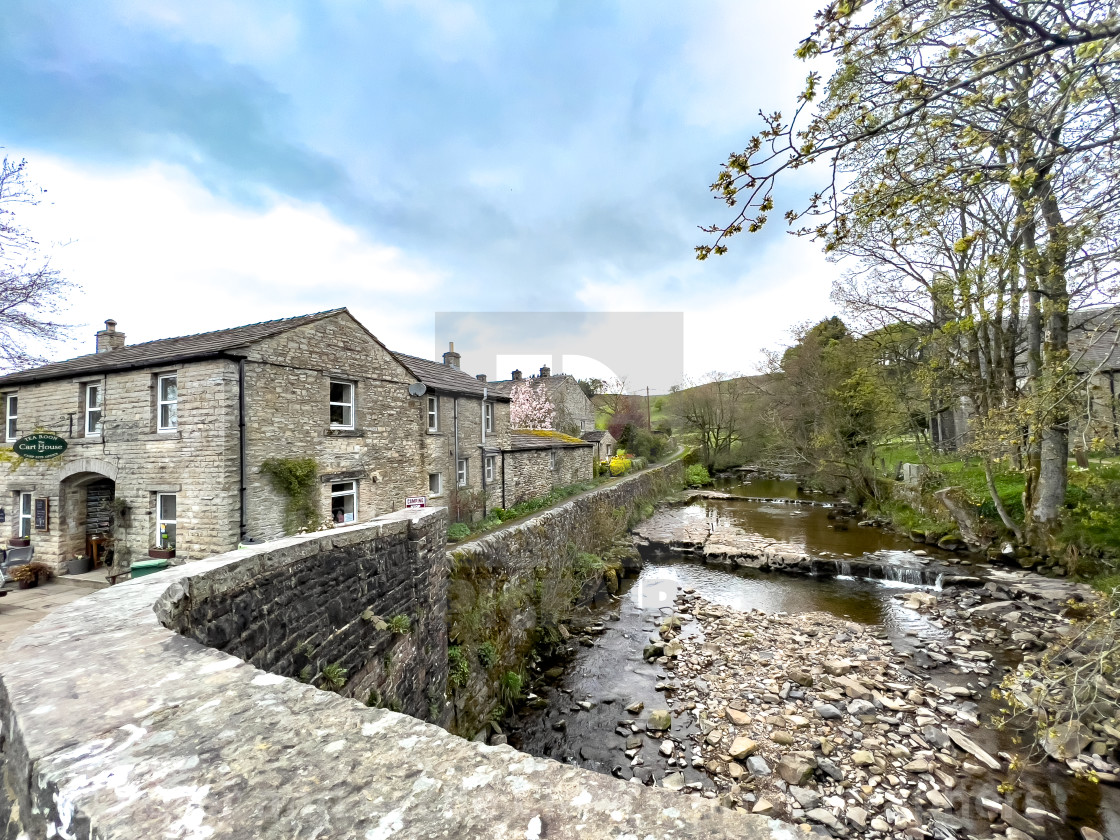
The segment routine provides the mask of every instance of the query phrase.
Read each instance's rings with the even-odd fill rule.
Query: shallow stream
[[[593,610],[605,628],[592,647],[582,647],[556,687],[545,690],[546,707],[525,714],[511,736],[511,744],[534,755],[546,756],[627,779],[633,775],[629,760],[622,754],[627,734],[616,728],[639,717],[624,711],[627,704],[643,702],[646,710],[667,706],[661,691],[673,674],[641,657],[680,588],[694,589],[702,598],[737,609],[796,614],[821,611],[862,624],[880,627],[897,651],[907,657],[908,669],[925,680],[950,680],[981,689],[980,718],[983,722],[997,709],[988,696],[987,681],[999,682],[998,669],[983,683],[950,667],[923,670],[922,641],[946,636],[948,631],[893,596],[913,590],[913,584],[897,580],[869,580],[850,577],[811,577],[707,566],[691,555],[670,556],[648,561],[637,579],[625,582],[618,601]],[[800,496],[793,482],[733,481],[716,488],[747,499],[703,501],[706,516],[727,518],[745,530],[800,547],[822,558],[903,557],[957,574],[984,576],[985,568],[927,547],[929,557],[914,558],[912,542],[875,528],[848,526],[829,520],[827,507],[752,500],[757,498],[820,499]],[[1072,840],[1082,824],[1095,828],[1107,838],[1120,838],[1120,790],[1075,779],[1062,766],[1050,763],[1025,771],[1017,790],[1004,799],[1021,812],[1030,805],[1059,814],[1067,824],[1052,836]],[[981,796],[1000,801],[996,780],[963,778],[951,797],[968,834],[991,836],[992,819],[978,801]],[[669,768],[662,757],[646,748],[644,765],[632,770],[659,779],[672,770],[683,770],[687,782],[703,782],[708,791],[716,788],[705,771],[690,766]],[[992,753],[1020,751],[1007,734],[979,728],[969,734]],[[694,730],[691,715],[674,716],[672,735],[684,741]],[[996,663],[1009,665],[1013,657],[997,646],[992,648]],[[688,623],[684,633],[697,632],[695,623]]]

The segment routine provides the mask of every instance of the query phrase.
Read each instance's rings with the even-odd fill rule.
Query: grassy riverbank
[[[997,543],[1009,536],[1001,521],[987,487],[983,466],[978,458],[930,451],[901,443],[879,448],[881,497],[868,505],[869,511],[889,520],[899,531],[915,531],[938,537],[956,532],[958,526],[943,505],[931,495],[935,490],[948,486],[959,487],[976,512],[981,529]],[[1120,584],[1120,464],[1115,457],[1092,456],[1085,468],[1070,462],[1069,483],[1061,526],[1049,554],[1067,573],[1089,581],[1105,592]],[[1017,521],[1023,521],[1024,473],[1001,463],[993,475],[999,497],[1010,515]],[[923,464],[929,472],[917,486],[907,493],[895,479],[899,464]]]

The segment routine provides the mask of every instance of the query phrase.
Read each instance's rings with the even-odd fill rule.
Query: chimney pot
[[[481,382],[486,383],[487,381],[487,375],[485,374],[477,374],[476,379]]]
[[[540,368],[540,377],[549,377],[551,372],[549,367],[547,365]]]
[[[108,318],[105,322],[105,328],[96,333],[96,353],[104,353],[124,348],[126,343],[126,335],[116,331],[117,321]]]
[[[516,381],[520,381],[523,377],[522,371],[518,369],[512,370],[512,379]]]
[[[461,355],[455,351],[453,342],[449,342],[449,350],[443,354],[443,362],[444,364],[457,369],[460,367]]]

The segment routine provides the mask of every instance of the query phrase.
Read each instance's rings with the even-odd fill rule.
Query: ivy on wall
[[[272,458],[261,463],[261,472],[269,477],[274,488],[286,497],[285,530],[287,535],[318,530],[322,525],[317,489],[319,481],[319,467],[314,458]]]

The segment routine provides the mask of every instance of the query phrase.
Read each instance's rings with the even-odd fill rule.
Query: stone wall
[[[0,831],[5,840],[195,838],[364,838],[543,838],[547,840],[596,840],[651,837],[680,840],[722,837],[793,840],[792,828],[770,820],[720,808],[713,800],[624,782],[586,770],[460,739],[433,725],[276,675],[177,633],[160,623],[157,612],[171,621],[186,594],[215,581],[241,579],[246,587],[284,557],[350,538],[340,531],[294,538],[188,564],[99,591],[60,608],[0,652],[0,778]]]
[[[453,729],[460,734],[473,737],[499,702],[498,680],[507,672],[524,673],[526,661],[533,647],[556,630],[557,619],[571,609],[571,599],[587,592],[577,579],[573,588],[573,572],[585,566],[587,553],[603,558],[630,524],[651,512],[653,503],[683,485],[684,461],[677,460],[627,477],[608,486],[585,493],[529,519],[453,548],[449,553],[451,571],[449,619],[451,628],[450,643],[469,667],[467,679],[453,677],[450,683],[454,699]],[[485,644],[493,648],[497,659],[486,669],[478,658],[479,647]],[[608,559],[592,569],[609,567]],[[586,449],[577,450],[589,459]]]
[[[268,672],[319,684],[324,666],[345,668],[347,681],[342,694],[439,722],[443,713],[447,658],[447,623],[446,510],[434,507],[417,514],[402,512],[381,517],[369,524],[345,527],[289,547],[267,550],[237,564],[227,565],[188,580],[181,595],[168,607],[163,619],[169,627],[208,646],[232,654]],[[404,616],[410,629],[403,633],[384,626],[391,618]]]
[[[589,480],[593,477],[594,462],[593,446],[573,447],[559,446],[554,449],[526,449],[505,453],[506,487],[504,507],[512,507],[523,501],[546,494],[554,488],[567,486]],[[550,452],[555,452],[555,467],[553,467]]]

